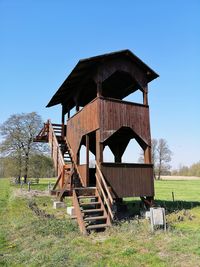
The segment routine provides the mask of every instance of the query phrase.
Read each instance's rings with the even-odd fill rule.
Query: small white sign
[[[152,231],[154,230],[154,226],[163,226],[164,230],[166,230],[166,226],[165,209],[163,208],[150,208],[150,215],[151,225]]]

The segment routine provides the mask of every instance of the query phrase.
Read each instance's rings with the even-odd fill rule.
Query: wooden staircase
[[[102,200],[96,187],[92,188],[90,187],[88,188],[75,188],[73,191],[73,203],[75,210],[79,226],[82,233],[86,234],[93,230],[105,230],[105,228],[111,226],[111,222],[104,204]]]
[[[63,125],[56,124],[52,124],[48,121],[35,139],[34,142],[49,142],[51,149],[51,154],[58,177],[51,193],[52,195],[56,195],[61,202],[65,196],[73,195],[73,203],[75,210],[75,212],[80,229],[82,233],[86,234],[93,230],[105,230],[105,228],[111,226],[114,215],[112,208],[114,203],[110,188],[108,186],[104,178],[98,165],[96,163],[96,187],[84,187],[84,184],[76,163],[73,152],[66,138],[63,134]]]

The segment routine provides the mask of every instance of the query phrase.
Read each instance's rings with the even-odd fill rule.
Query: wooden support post
[[[79,105],[77,103],[76,108],[76,112],[80,111],[79,110]]]
[[[51,152],[51,156],[53,159],[53,152],[54,148],[53,139],[53,133],[52,131],[51,137],[52,143]]]
[[[59,151],[59,147],[57,147],[57,153],[56,164],[57,174],[58,176],[58,159]]]
[[[100,130],[97,130],[96,133],[96,161],[98,165],[99,163],[103,162],[103,145],[100,141]]]
[[[70,109],[67,114],[68,116],[68,120],[70,117]]]
[[[79,165],[80,165],[80,150],[78,150],[76,157],[76,164]]]
[[[97,97],[103,96],[102,95],[102,83],[101,82],[97,82]]]
[[[147,84],[144,88],[143,95],[143,103],[144,105],[148,105],[148,86]]]
[[[114,155],[115,157],[115,163],[121,163],[121,156],[118,154]]]
[[[64,124],[65,122],[65,117],[64,106],[62,104],[62,114],[61,123]]]
[[[145,150],[144,151],[144,163],[151,164],[151,147],[147,146]]]
[[[116,147],[113,151],[112,149],[112,151],[114,155],[115,164],[116,163],[121,163],[122,159],[122,157],[124,149],[119,145],[117,146]]]
[[[63,104],[62,107],[62,120],[61,118],[62,122],[62,138],[64,138],[65,134],[65,114]]]
[[[86,169],[87,167],[86,172],[86,186],[89,186],[89,135],[86,135]]]

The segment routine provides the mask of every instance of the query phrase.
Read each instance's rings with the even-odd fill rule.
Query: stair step
[[[91,195],[89,196],[78,196],[78,199],[82,199],[93,198],[97,198],[98,196]]]
[[[73,189],[78,190],[83,190],[92,189],[96,189],[96,187],[77,187]]]
[[[99,202],[89,202],[87,203],[83,202],[81,203],[80,201],[80,204],[79,202],[80,206],[95,205],[98,205],[102,203]]]
[[[96,225],[90,225],[85,228],[88,230],[90,230],[103,228],[110,226],[107,224],[98,224]]]
[[[82,210],[82,213],[92,213],[99,212],[103,212],[103,209],[86,209],[88,210],[84,209],[86,210]]]
[[[88,217],[84,218],[84,221],[88,221],[99,220],[107,219],[107,217],[105,216],[96,216],[94,217]]]

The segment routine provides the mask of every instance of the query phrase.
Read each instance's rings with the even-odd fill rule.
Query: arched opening
[[[95,159],[95,155],[90,151],[89,152],[89,168],[95,168],[95,163],[96,165],[95,161],[96,163]]]
[[[128,101],[140,104],[143,104],[143,92],[139,89],[129,95],[122,100],[127,101]]]
[[[107,139],[104,143],[105,146],[111,148],[104,151],[104,162],[129,163],[144,163],[144,152],[147,146],[147,144],[129,127],[122,127],[118,130]],[[111,154],[112,156],[112,161],[110,161],[111,159]],[[114,159],[113,157],[114,154]]]
[[[81,145],[79,152],[79,163],[80,165],[85,164],[86,164],[86,149],[85,145]]]
[[[106,145],[103,151],[103,161],[106,162],[115,162],[114,159],[114,155],[108,145]]]
[[[122,158],[122,162],[125,163],[144,163],[144,152],[143,150],[136,140],[136,139],[133,138],[132,140],[131,138],[123,154]]]

